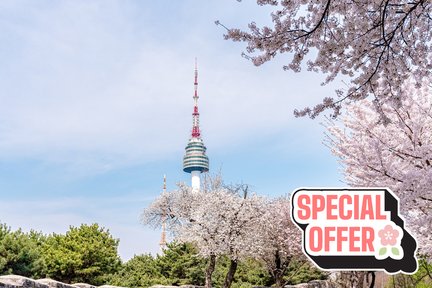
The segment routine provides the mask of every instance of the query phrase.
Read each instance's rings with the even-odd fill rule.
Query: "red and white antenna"
[[[199,99],[198,92],[198,75],[197,62],[197,58],[195,58],[195,69],[194,88],[194,97],[193,95],[194,103],[194,110],[192,114],[193,116],[193,124],[191,136],[194,138],[200,138],[199,118],[198,105],[198,97]]]

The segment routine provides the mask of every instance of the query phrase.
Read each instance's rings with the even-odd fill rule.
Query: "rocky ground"
[[[42,279],[36,280],[16,275],[6,275],[4,276],[0,276],[0,287],[9,288],[97,288],[97,287],[92,285],[83,283],[67,284],[50,279]],[[107,285],[104,285],[99,287],[100,288],[123,288],[121,287]]]
[[[7,275],[3,276],[0,276],[0,288],[125,288],[123,287],[113,286],[107,285],[99,286],[95,286],[85,283],[81,283],[67,284],[50,279],[42,279],[36,280],[16,275]],[[292,285],[288,285],[284,288],[332,288],[336,287],[327,281],[322,280],[318,281],[312,281],[306,284]],[[180,288],[177,286],[167,286],[155,285],[150,288]],[[201,288],[198,286],[186,285],[182,285],[181,288]],[[254,287],[257,288],[268,288],[266,287]]]

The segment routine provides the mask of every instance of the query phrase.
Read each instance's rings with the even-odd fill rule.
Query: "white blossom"
[[[432,97],[431,90],[425,82],[420,89],[415,87],[415,81],[409,81],[400,86],[406,95],[400,107],[395,107],[389,104],[379,104],[379,113],[373,102],[365,100],[347,106],[347,115],[341,120],[343,127],[338,126],[334,121],[329,122],[327,126],[329,133],[327,143],[333,152],[339,159],[343,167],[346,181],[349,185],[366,187],[373,186],[388,187],[398,195],[401,200],[401,209],[403,214],[408,221],[408,229],[417,236],[420,252],[432,255],[432,120]]]
[[[201,255],[209,259],[209,265],[206,272],[206,287],[210,287],[215,258],[223,255],[230,257],[231,265],[226,279],[233,277],[239,260],[248,257],[259,259],[266,263],[268,269],[275,279],[277,287],[283,287],[283,277],[292,259],[303,260],[301,248],[301,234],[299,229],[295,227],[290,218],[290,202],[284,198],[269,200],[249,193],[247,185],[236,185],[228,186],[224,185],[219,177],[205,178],[204,185],[200,192],[192,191],[190,187],[181,184],[178,189],[161,195],[143,212],[142,223],[158,227],[164,220],[176,241],[194,243],[198,249]],[[227,280],[223,287],[229,287]]]
[[[279,54],[286,53],[292,56],[285,68],[299,73],[305,58],[311,59],[306,62],[307,70],[326,73],[324,84],[331,82],[339,75],[345,75],[351,78],[351,82],[345,91],[339,90],[336,98],[326,97],[321,104],[295,112],[297,116],[308,115],[313,118],[326,109],[333,109],[333,116],[338,116],[343,101],[354,102],[370,96],[375,98],[380,105],[387,103],[397,106],[403,105],[403,98],[408,94],[400,87],[409,77],[415,80],[417,86],[421,84],[421,80],[430,75],[432,68],[432,1],[422,0],[395,0],[345,1],[323,0],[310,1],[298,0],[257,0],[258,5],[275,5],[275,10],[271,15],[272,27],[260,27],[255,23],[249,23],[249,32],[234,28],[227,30],[226,39],[247,42],[247,58],[252,60],[255,65],[260,65]]]

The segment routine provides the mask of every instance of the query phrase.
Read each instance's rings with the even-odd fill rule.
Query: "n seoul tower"
[[[208,156],[204,153],[206,152],[206,148],[201,137],[199,123],[198,100],[198,77],[197,62],[195,58],[195,64],[194,97],[193,95],[194,103],[194,107],[192,115],[193,117],[193,123],[192,127],[191,136],[185,149],[185,154],[183,158],[183,171],[191,174],[191,184],[193,191],[200,191],[200,175],[201,173],[209,171],[209,161]]]

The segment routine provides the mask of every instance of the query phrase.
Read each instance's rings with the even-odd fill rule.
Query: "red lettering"
[[[363,227],[362,232],[362,251],[365,252],[369,251],[373,252],[374,250],[373,246],[374,236],[374,232],[373,228],[369,227]]]
[[[297,205],[298,209],[297,218],[301,220],[308,220],[310,217],[310,213],[311,215],[310,207],[307,205],[310,205],[310,199],[309,195],[304,195],[304,194],[298,196]]]
[[[362,207],[360,217],[361,220],[366,220],[366,216],[367,216],[369,220],[375,219],[374,218],[374,210],[373,208],[371,195],[364,195],[363,198]]]
[[[339,200],[339,216],[341,220],[350,220],[352,216],[352,209],[347,209],[346,205],[352,204],[352,199],[350,195],[342,195]]]
[[[360,231],[360,227],[351,227],[349,230],[349,235],[350,239],[349,244],[349,250],[352,252],[356,252],[360,251],[360,248],[356,246],[354,246],[355,243],[353,242],[356,242],[360,240],[360,236],[355,236],[355,232],[356,232]]]
[[[337,211],[338,209],[338,205],[334,203],[333,204],[334,200],[337,200],[338,196],[339,195],[336,195],[332,194],[327,196],[327,210],[326,208],[327,215],[327,219],[330,220],[337,220],[339,216],[331,213],[335,210]]]
[[[381,195],[376,195],[376,210],[377,208],[376,219],[379,220],[385,220],[387,219],[386,215],[381,214],[381,212],[384,212],[381,209]]]
[[[335,236],[331,236],[330,233],[330,232],[334,232],[336,229],[336,227],[326,227],[325,230],[325,246],[325,251],[330,251],[330,241],[334,241],[336,240]]]
[[[342,247],[343,241],[347,241],[348,239],[348,237],[343,235],[343,231],[344,232],[348,231],[348,227],[338,227],[337,232],[337,240],[338,238],[337,245],[337,250],[338,252],[342,251]]]
[[[320,212],[324,211],[325,207],[325,200],[324,196],[318,195],[314,195],[312,199],[312,206],[313,210],[312,217],[313,220],[317,220],[317,216],[318,212]]]
[[[318,252],[322,250],[322,229],[319,227],[315,227],[317,226],[313,227],[309,230],[309,247],[310,251],[314,252]]]

